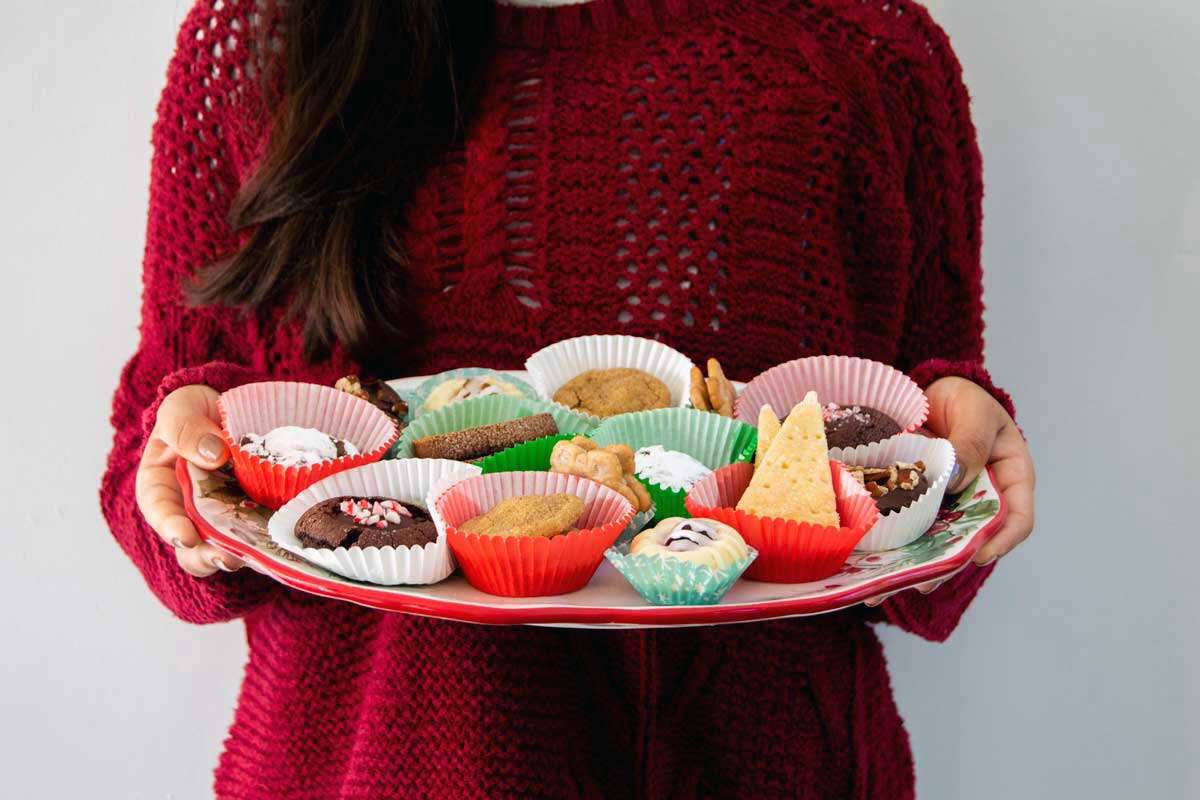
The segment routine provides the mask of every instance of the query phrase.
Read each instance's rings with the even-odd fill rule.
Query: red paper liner
[[[604,551],[612,545],[634,516],[634,508],[623,496],[606,486],[577,476],[543,472],[506,472],[476,476],[453,484],[432,502],[438,519],[444,524],[448,543],[468,582],[481,591],[500,596],[523,597],[566,594],[584,588],[604,558]],[[570,492],[583,499],[585,506],[578,531],[548,539],[518,536],[491,536],[462,533],[457,526],[486,511],[508,497],[536,494],[544,495]]]
[[[745,578],[774,583],[802,583],[824,579],[837,573],[857,544],[878,519],[879,512],[872,498],[839,462],[829,461],[841,527],[824,526],[774,518],[759,517],[735,508],[749,484],[754,472],[754,464],[736,463],[719,469],[695,484],[684,502],[693,517],[714,519],[734,527],[759,554],[745,574]]]
[[[263,382],[241,386],[223,393],[218,401],[223,437],[230,451],[235,477],[251,499],[272,509],[277,509],[316,482],[341,471],[379,461],[399,437],[398,431],[387,415],[367,401],[328,386],[291,382]],[[351,441],[362,452],[304,466],[284,466],[246,452],[237,444],[245,433],[265,434],[270,430],[283,424],[315,428],[340,439]]]

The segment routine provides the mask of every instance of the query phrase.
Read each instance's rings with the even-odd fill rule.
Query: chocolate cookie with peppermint
[[[393,499],[378,497],[361,498],[349,497],[329,498],[307,510],[296,523],[294,533],[304,546],[323,549],[346,547],[422,546],[437,539],[436,527],[425,510]]]
[[[822,408],[824,419],[828,448],[849,448],[884,440],[900,433],[901,429],[896,421],[879,410],[863,405],[841,405],[834,403],[829,403]]]

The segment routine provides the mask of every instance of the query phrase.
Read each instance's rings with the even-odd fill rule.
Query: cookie
[[[519,397],[523,396],[522,390],[513,384],[492,375],[483,375],[469,378],[449,378],[433,388],[421,407],[421,412],[432,412],[452,404],[470,399],[497,394]]]
[[[711,474],[713,470],[688,454],[680,451],[669,450],[660,445],[652,445],[638,449],[636,456],[636,473],[638,477],[651,483],[673,491],[690,491],[696,482]]]
[[[758,433],[757,446],[754,460],[755,466],[759,465],[769,448],[773,438],[778,432],[782,424],[771,406],[767,404],[760,409],[758,420]]]
[[[802,402],[795,406],[771,441],[770,447],[756,469],[748,487],[737,505],[737,509],[762,517],[778,518],[835,527],[840,525],[832,483],[822,412],[814,392],[809,392]]]
[[[321,502],[304,512],[296,523],[294,533],[306,548],[335,549],[339,547],[382,547],[421,546],[436,541],[437,535],[435,524],[423,509],[388,498],[378,497],[359,498],[351,497],[334,497]]]
[[[296,426],[282,426],[272,429],[263,435],[248,433],[239,438],[238,445],[246,453],[286,467],[306,466],[351,455],[357,455],[359,451],[352,442],[334,437],[316,429]]]
[[[476,460],[524,442],[558,433],[557,424],[550,414],[542,413],[503,422],[469,428],[444,434],[433,435],[419,438],[412,442],[413,454],[419,458],[440,458],[464,461]]]
[[[750,550],[741,535],[734,528],[712,519],[688,519],[673,517],[661,521],[657,525],[638,534],[630,544],[630,554],[651,556],[684,561],[714,569],[723,569],[747,558]]]
[[[385,382],[377,379],[369,380],[360,379],[358,375],[348,375],[338,380],[335,384],[336,389],[366,400],[386,414],[401,430],[404,426],[404,419],[408,412],[408,405],[395,390]]]
[[[463,523],[458,529],[464,533],[493,536],[514,536],[550,538],[569,532],[585,511],[584,501],[574,494],[560,493],[552,495],[534,495],[511,497],[502,501],[487,512]]]
[[[709,358],[706,365],[708,373],[706,378],[699,367],[693,366],[691,373],[691,381],[690,396],[693,407],[699,410],[713,412],[729,418],[733,417],[736,392],[732,384],[725,375],[719,361],[714,358]]]
[[[577,435],[571,441],[558,441],[551,453],[550,472],[575,475],[604,484],[621,494],[640,512],[650,508],[651,500],[647,491],[633,476],[634,460],[633,450],[626,445],[618,444],[600,448],[592,440]]]
[[[691,370],[690,391],[690,397],[693,407],[699,410],[706,411],[712,410],[709,400],[707,387],[703,373],[699,367],[693,365]]]
[[[831,448],[851,448],[884,440],[901,433],[901,428],[897,422],[885,413],[871,407],[859,405],[845,406],[830,402],[822,408],[827,440]]]
[[[625,368],[587,370],[567,382],[554,393],[553,400],[568,407],[596,417],[607,417],[623,413],[669,407],[671,400],[669,390],[663,382],[654,376],[641,370]]]
[[[847,469],[856,480],[865,487],[875,502],[882,516],[897,512],[909,506],[922,496],[929,487],[929,482],[926,476],[926,465],[920,461],[913,463],[895,462],[887,466],[878,468],[847,465]]]

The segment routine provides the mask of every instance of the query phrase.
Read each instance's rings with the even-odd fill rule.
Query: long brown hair
[[[264,108],[273,108],[271,138],[262,163],[234,200],[229,221],[233,230],[247,233],[243,249],[203,271],[191,292],[192,302],[261,309],[287,302],[290,314],[302,317],[306,355],[320,359],[339,341],[360,359],[397,330],[389,320],[400,306],[404,258],[399,237],[399,217],[416,181],[435,156],[461,135],[470,111],[472,77],[486,49],[491,20],[491,0],[278,0],[269,10],[256,46],[261,65]]]

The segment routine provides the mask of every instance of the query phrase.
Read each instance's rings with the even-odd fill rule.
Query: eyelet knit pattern
[[[519,367],[529,353],[560,338],[589,333],[626,333],[661,339],[698,360],[714,355],[739,380],[798,355],[857,354],[899,365],[923,385],[948,374],[969,377],[1011,406],[983,369],[980,245],[981,166],[959,68],[944,35],[911,0],[596,0],[552,9],[499,7],[494,55],[467,141],[432,167],[406,211],[408,302],[394,311],[409,335],[389,366],[393,375],[429,373],[464,365]],[[232,198],[262,154],[268,132],[248,41],[262,23],[253,0],[201,0],[183,24],[155,123],[140,346],[122,374],[111,419],[117,434],[100,495],[113,534],[167,608],[196,624],[245,618],[250,648],[243,690],[216,777],[216,794],[229,798],[523,797],[912,797],[913,775],[906,735],[892,699],[880,646],[866,621],[885,620],[937,641],[951,633],[989,571],[968,569],[929,597],[907,591],[879,608],[776,623],[652,632],[598,632],[471,626],[370,611],[289,591],[249,571],[196,581],[177,568],[172,551],[146,527],[133,501],[135,468],[161,398],[178,386],[202,382],[220,389],[267,377],[329,382],[357,367],[342,351],[319,365],[304,362],[297,325],[283,322],[279,308],[255,315],[185,305],[180,290],[197,269],[238,246],[225,221]]]

